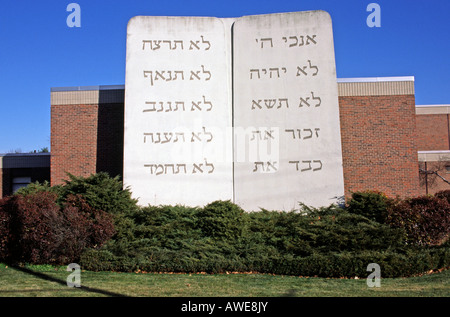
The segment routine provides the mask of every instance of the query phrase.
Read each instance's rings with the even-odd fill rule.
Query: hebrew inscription
[[[274,38],[270,37],[262,38],[255,38],[256,43],[260,44],[260,48],[274,48],[274,42],[276,43],[275,45],[287,45],[289,48],[305,46],[317,44],[316,33],[311,35],[299,35],[283,36],[280,41],[279,37]]]
[[[257,79],[272,78],[270,79],[282,78],[286,74],[288,77],[288,69],[285,67],[269,67],[271,68],[251,69],[249,70],[250,74],[250,79]],[[319,73],[319,69],[317,65],[312,64],[311,60],[308,60],[307,63],[300,66],[296,66],[296,71],[295,76],[315,76]],[[291,73],[295,73],[292,70]]]
[[[145,101],[146,106],[143,110],[143,112],[169,112],[186,111],[186,108],[188,109],[187,111],[212,111],[213,105],[211,101],[207,100],[205,96],[202,96],[202,99],[198,99],[191,101]]]
[[[163,40],[142,40],[142,50],[157,50],[161,49],[174,50],[184,50],[184,47],[189,50],[209,50],[211,47],[211,42],[205,39],[203,35],[200,35],[200,40],[184,40],[180,39],[176,40],[171,40],[167,39]]]
[[[297,209],[300,202],[314,206],[328,205],[344,194],[338,99],[331,18],[323,10],[241,17],[234,19],[222,19],[202,17],[160,17],[137,16],[128,23],[125,104],[124,162],[124,185],[129,187],[141,205],[176,204],[199,206],[218,200],[232,200],[245,210],[256,211],[260,209],[287,210]]]
[[[202,173],[200,174],[206,173],[210,174],[214,172],[214,164],[210,163],[205,159],[204,163],[195,163],[187,164],[183,163],[169,164],[144,164],[144,168],[149,168],[150,174],[155,176],[171,174],[175,175],[176,174],[191,174]]]
[[[176,81],[178,80],[185,81],[185,71],[181,70],[144,70],[143,73],[144,78],[150,78],[150,85],[153,86],[157,81],[162,82]],[[186,80],[202,80],[207,81],[211,80],[211,71],[205,70],[205,66],[201,65],[199,70],[191,70],[187,73],[191,76],[186,76]]]
[[[293,105],[297,107],[321,107],[322,100],[319,96],[315,96],[314,92],[311,92],[310,94],[296,98],[292,102],[292,99],[290,103],[288,98],[281,98],[259,99],[252,99],[251,104],[251,110],[260,109],[272,109],[289,108],[289,104]]]
[[[231,81],[230,57],[227,48],[228,33],[222,21],[216,18],[184,17],[134,17],[128,25],[127,48],[125,123],[124,183],[130,187],[134,196],[139,199],[139,204],[170,204],[203,205],[219,199],[227,200],[232,199],[232,159],[231,138],[227,138],[225,133],[219,133],[231,127],[231,93],[229,89]]]
[[[239,135],[234,135],[237,140],[235,148],[235,202],[247,210],[256,210],[260,207],[278,209],[297,209],[299,202],[316,206],[327,205],[336,197],[343,194],[342,162],[340,140],[340,130],[331,20],[326,12],[318,11],[243,17],[234,23],[234,126],[249,131],[248,146],[244,147]],[[251,127],[273,127],[269,129],[256,129]],[[271,147],[264,147],[265,143],[270,141]],[[337,181],[330,184],[330,177]],[[270,130],[276,130],[280,132],[272,134]],[[262,153],[261,148],[267,150]]]

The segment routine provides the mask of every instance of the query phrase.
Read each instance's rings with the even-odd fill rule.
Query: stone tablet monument
[[[289,210],[298,208],[298,201],[315,206],[327,206],[344,194],[338,96],[331,17],[324,10],[242,17],[235,22],[233,31],[234,95],[235,159],[234,184],[235,202],[246,210],[256,210],[260,208]]]
[[[228,200],[232,198],[232,139],[226,134],[231,132],[232,121],[230,48],[229,39],[224,24],[220,19],[203,17],[159,17],[137,16],[129,21],[127,33],[127,51],[125,97],[124,166],[124,185],[130,186],[134,197],[139,199],[139,204],[167,204],[202,205],[218,199]]]
[[[299,201],[312,206],[328,205],[344,194],[338,100],[331,18],[324,11],[312,11],[223,19],[200,17],[134,17],[128,24],[125,100],[124,163],[124,185],[129,187],[141,205],[178,204],[194,206],[204,205],[218,199],[234,201],[247,211],[265,209],[289,210],[298,208]]]

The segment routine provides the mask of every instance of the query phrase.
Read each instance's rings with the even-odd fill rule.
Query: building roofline
[[[5,156],[12,157],[29,156],[48,156],[52,154],[49,152],[42,153],[42,152],[40,153],[0,153],[0,157],[7,157]]]
[[[419,154],[450,154],[450,150],[432,150],[430,151],[418,151]]]
[[[396,77],[373,77],[353,78],[337,78],[337,82],[340,83],[346,83],[365,82],[388,82],[409,81],[413,81],[415,80],[414,76],[398,76]]]
[[[98,85],[96,86],[83,86],[63,87],[53,87],[49,90],[52,92],[56,92],[75,91],[89,91],[110,90],[118,90],[125,89],[125,85]]]
[[[443,114],[450,114],[450,104],[444,105],[446,104],[442,104],[438,105],[416,105],[415,109],[416,115],[424,115]]]
[[[437,107],[450,107],[450,104],[434,104],[432,105],[416,105],[416,107],[430,108]]]
[[[386,82],[409,81],[413,81],[415,80],[414,76],[399,76],[395,77],[372,77],[350,78],[337,78],[337,83],[345,83],[366,82]],[[116,90],[125,89],[125,85],[105,85],[83,86],[79,86],[57,87],[53,87],[49,90],[52,92],[79,91],[84,91],[107,90]]]

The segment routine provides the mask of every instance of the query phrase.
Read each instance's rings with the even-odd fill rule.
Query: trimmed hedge
[[[308,209],[309,213],[267,211],[245,213],[237,206],[229,202],[216,201],[202,208],[192,208],[180,206],[152,206],[143,208],[133,216],[133,239],[111,240],[100,250],[88,250],[81,258],[81,265],[88,270],[142,271],[153,272],[195,272],[222,273],[232,271],[244,272],[249,271],[278,274],[310,276],[339,277],[368,276],[366,269],[369,263],[376,263],[380,265],[384,277],[408,276],[450,266],[450,255],[448,246],[432,247],[413,247],[405,244],[405,231],[401,228],[393,228],[335,206],[322,209]],[[219,223],[223,226],[216,232],[210,229]]]
[[[368,276],[367,265],[371,263],[380,264],[382,277],[410,276],[432,270],[450,267],[449,223],[450,219],[450,190],[434,195],[401,200],[389,198],[377,191],[354,192],[346,207],[334,205],[318,208],[302,205],[299,212],[260,211],[248,213],[229,201],[215,201],[202,208],[179,206],[156,206],[138,207],[129,190],[123,189],[121,181],[104,173],[100,173],[86,178],[70,176],[65,185],[51,187],[47,184],[32,184],[10,197],[0,200],[0,260],[65,264],[77,261],[85,270],[102,271],[197,272],[220,273],[232,271],[251,271],[265,273],[308,276],[341,277]]]

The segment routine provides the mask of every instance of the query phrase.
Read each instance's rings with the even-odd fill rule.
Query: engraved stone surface
[[[336,197],[344,196],[343,174],[338,97],[331,18],[324,10],[242,17],[236,20],[233,27],[234,111],[233,115],[235,135],[234,146],[234,192],[235,202],[246,210],[272,209],[283,210],[297,209],[299,202],[314,206],[324,206],[336,201]]]
[[[166,17],[136,16],[129,21],[127,32],[127,50],[125,96],[124,167],[124,186],[128,186],[141,205],[178,204],[193,206],[203,205],[218,199],[232,199],[232,139],[229,135],[232,127],[230,45],[230,31],[220,19],[205,17]]]
[[[309,11],[222,19],[203,17],[134,17],[128,24],[125,101],[124,162],[124,185],[129,187],[141,205],[176,204],[200,206],[219,199],[233,201],[248,211],[263,209],[291,210],[298,208],[300,202],[314,206],[328,205],[344,194],[338,97],[331,18],[325,11]]]

